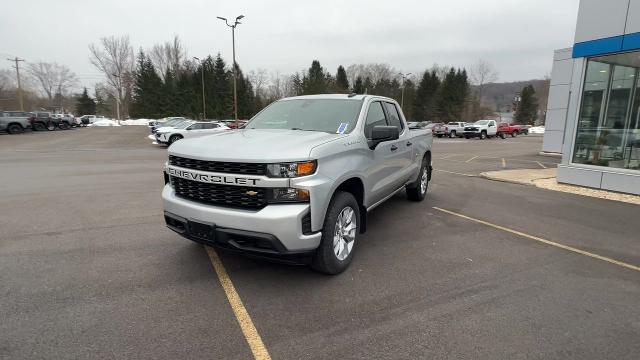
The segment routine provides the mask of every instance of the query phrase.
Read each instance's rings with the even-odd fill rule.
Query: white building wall
[[[571,86],[574,62],[571,56],[572,48],[555,50],[551,76],[545,126],[545,132],[542,151],[561,154],[566,123]]]
[[[575,43],[617,36],[619,36],[625,33],[625,25],[630,2],[631,1],[635,4],[638,0],[581,0],[579,7],[575,38]]]
[[[630,0],[629,6],[628,17],[627,17],[625,33],[627,34],[638,33],[640,32],[640,0]]]

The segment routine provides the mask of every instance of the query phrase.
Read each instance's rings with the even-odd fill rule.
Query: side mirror
[[[369,148],[374,149],[378,144],[382,142],[396,140],[399,138],[399,129],[394,126],[374,126],[372,130],[371,136],[371,140],[369,140]]]

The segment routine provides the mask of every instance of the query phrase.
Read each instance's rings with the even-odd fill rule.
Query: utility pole
[[[25,61],[24,59],[20,59],[16,57],[12,59],[6,59],[13,62],[15,62],[15,67],[17,76],[18,94],[19,101],[20,107],[20,111],[24,111],[23,94],[21,86],[20,74],[19,69],[19,62],[21,62]]]
[[[207,119],[206,118],[206,113],[205,94],[204,75],[204,63],[203,59],[202,61],[197,57],[194,56],[193,58],[200,62],[201,64],[202,92],[203,112],[203,120]]]
[[[240,20],[245,16],[240,14],[235,20],[233,24],[229,24],[226,18],[220,17],[216,17],[219,19],[225,21],[225,24],[232,29],[232,44],[233,64],[232,68],[233,74],[233,84],[234,102],[233,106],[234,112],[234,118],[237,130],[239,127],[237,107],[237,87],[236,83],[237,81],[235,53],[235,29],[237,25],[241,24]]]
[[[401,108],[403,108],[404,95],[405,85],[405,81],[408,76],[412,74],[413,73],[409,73],[405,74],[401,73],[400,74],[402,78],[402,82],[401,97]]]

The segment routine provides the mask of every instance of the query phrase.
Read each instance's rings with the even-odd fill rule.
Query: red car
[[[502,123],[498,124],[497,129],[496,136],[501,138],[503,139],[508,135],[512,136],[510,137],[515,137],[522,133],[523,133],[522,126],[520,125],[516,125],[505,123]]]

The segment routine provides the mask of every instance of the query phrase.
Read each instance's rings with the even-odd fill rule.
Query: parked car
[[[24,132],[25,129],[31,128],[31,124],[30,120],[34,115],[33,113],[17,111],[6,111],[0,113],[0,131],[6,131],[10,134],[16,134]]]
[[[151,126],[150,128],[151,134],[155,134],[158,129],[166,127],[171,127],[176,126],[185,122],[186,121],[193,121],[182,117],[179,118],[174,118],[164,121],[160,122],[160,121],[156,122],[155,125]]]
[[[166,127],[158,129],[155,134],[155,138],[158,143],[170,145],[179,140],[199,137],[213,134],[230,129],[226,125],[214,122],[204,122],[186,121],[175,127]]]
[[[519,129],[519,134],[522,135],[528,135],[529,133],[529,129],[532,127],[529,125],[523,125],[515,124],[517,125],[512,125]]]
[[[495,136],[497,132],[497,125],[495,120],[479,120],[472,124],[466,124],[463,131],[463,136],[467,139],[474,137],[484,139]]]
[[[184,117],[167,117],[160,119],[156,120],[152,120],[148,122],[148,126],[151,128],[155,127],[156,128],[164,126],[168,122],[172,120],[188,120]]]
[[[450,122],[446,124],[446,134],[451,138],[458,137],[462,137],[464,130],[465,123],[463,122]]]
[[[443,123],[433,123],[429,125],[431,128],[433,134],[439,138],[444,137],[447,133],[447,128],[445,124]]]
[[[38,131],[43,131],[45,130],[52,131],[58,128],[65,130],[70,128],[70,126],[60,118],[55,116],[48,112],[35,112],[35,116],[29,119],[33,130]]]
[[[366,231],[367,213],[399,191],[405,191],[411,201],[422,201],[426,196],[431,173],[432,134],[424,130],[408,130],[399,105],[395,100],[381,96],[328,94],[287,98],[276,101],[255,116],[243,130],[226,132],[197,139],[178,141],[169,147],[162,198],[166,225],[181,236],[194,241],[260,256],[290,260],[309,255],[313,269],[329,274],[338,274],[349,266],[358,247],[359,235]]]
[[[95,123],[95,122],[100,120],[104,120],[105,118],[104,116],[96,115],[84,115],[80,117],[80,118],[82,125],[86,126],[87,125]]]

